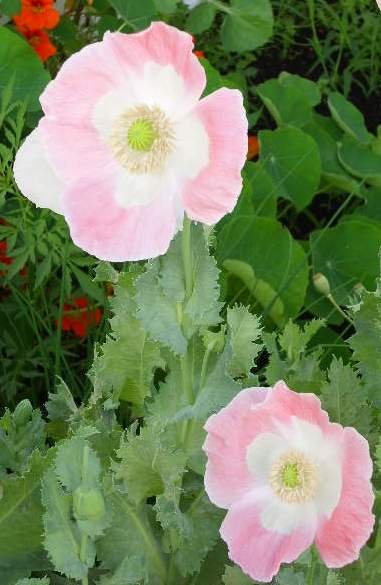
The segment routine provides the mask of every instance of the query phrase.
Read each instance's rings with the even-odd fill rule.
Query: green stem
[[[354,323],[347,313],[344,311],[336,301],[332,295],[333,294],[329,294],[326,298],[328,299],[335,308],[344,318],[347,321],[352,325],[354,326]]]
[[[61,346],[62,324],[63,310],[65,290],[65,281],[67,260],[67,256],[69,241],[67,238],[64,248],[62,260],[62,266],[61,285],[60,292],[59,309],[57,323],[56,345],[55,348],[55,376],[59,375],[60,371],[61,353]]]
[[[87,482],[88,463],[89,453],[89,448],[87,443],[84,448],[82,462],[82,481],[86,486]],[[87,565],[87,553],[88,535],[84,532],[82,532],[80,550],[80,559],[84,565]],[[88,574],[82,578],[82,585],[88,585]]]
[[[185,216],[183,224],[182,245],[182,255],[184,272],[185,284],[185,300],[189,299],[192,293],[193,285],[192,266],[191,243],[191,220]]]
[[[306,585],[313,585],[314,583],[314,578],[316,563],[316,557],[315,552],[312,548],[311,553],[311,562],[307,578],[307,582]]]

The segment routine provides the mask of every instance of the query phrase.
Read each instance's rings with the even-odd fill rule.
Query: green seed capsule
[[[73,495],[74,516],[79,520],[85,521],[91,520],[89,521],[99,520],[105,515],[105,505],[103,497],[100,491],[96,489],[87,489],[80,486],[75,491]]]
[[[324,296],[328,297],[331,293],[330,286],[329,282],[325,275],[322,274],[322,273],[318,273],[313,276],[313,283],[315,288],[318,292]]]
[[[13,416],[14,421],[17,427],[20,427],[24,425],[29,421],[33,411],[32,403],[28,399],[23,399],[16,407]]]

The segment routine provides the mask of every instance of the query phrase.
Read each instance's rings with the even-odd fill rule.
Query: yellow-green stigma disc
[[[151,121],[143,118],[134,121],[129,128],[127,137],[129,146],[134,150],[139,151],[146,152],[150,151],[157,136],[155,128]]]
[[[282,480],[285,487],[290,488],[297,488],[300,484],[300,480],[298,468],[297,464],[293,463],[288,463],[284,465],[282,472]]]

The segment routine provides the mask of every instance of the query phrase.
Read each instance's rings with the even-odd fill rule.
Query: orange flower
[[[85,297],[78,297],[71,303],[64,303],[62,320],[61,325],[62,331],[71,332],[76,336],[80,338],[86,336],[90,327],[94,327],[100,323],[102,316],[102,310],[98,307],[90,311],[88,299]],[[55,319],[55,326],[58,327],[58,321]]]
[[[247,159],[250,160],[257,157],[259,153],[259,147],[260,149],[259,141],[257,137],[249,134],[248,139],[248,150]]]
[[[25,31],[20,31],[38,55],[43,62],[53,55],[57,52],[57,48],[52,44],[48,35],[45,31],[41,30],[32,31],[24,30]]]
[[[54,0],[22,0],[21,5],[21,13],[13,17],[16,27],[22,32],[26,29],[33,31],[44,29],[51,29],[58,25],[60,14],[53,6]]]
[[[195,50],[194,49],[194,54],[199,58],[205,58],[205,55],[203,51]],[[196,37],[193,35],[192,34],[192,39],[195,46],[197,42],[197,41]]]

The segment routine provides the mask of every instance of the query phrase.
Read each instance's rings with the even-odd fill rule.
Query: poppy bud
[[[313,283],[316,290],[321,294],[326,297],[330,296],[331,292],[330,285],[328,279],[321,273],[316,273],[313,277]]]

